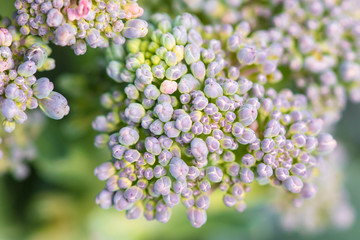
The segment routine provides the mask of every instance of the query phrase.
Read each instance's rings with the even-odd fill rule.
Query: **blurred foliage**
[[[78,240],[85,239],[89,240],[176,239],[198,240],[239,239],[340,239],[344,240],[357,239],[360,235],[360,219],[356,220],[355,224],[349,229],[342,231],[330,228],[323,232],[305,235],[301,232],[286,232],[281,226],[278,217],[271,209],[271,192],[259,193],[255,191],[249,194],[248,209],[242,214],[218,204],[221,200],[217,194],[208,212],[208,221],[201,229],[193,229],[187,219],[183,206],[177,206],[169,223],[148,222],[144,219],[133,221],[126,220],[124,213],[119,213],[115,209],[107,210],[100,209],[95,203],[94,198],[103,187],[103,183],[97,180],[93,174],[93,169],[98,165],[110,157],[108,151],[96,149],[92,144],[96,133],[91,128],[91,122],[101,110],[99,100],[101,93],[108,88],[111,81],[105,76],[103,52],[90,49],[85,56],[75,57],[72,50],[68,48],[60,48],[53,46],[53,56],[57,62],[57,67],[50,76],[58,90],[66,96],[71,107],[71,113],[63,121],[46,120],[43,129],[36,142],[39,157],[33,161],[29,178],[19,182],[10,175],[6,175],[0,178],[0,240],[15,240],[20,239],[43,240]],[[349,104],[342,120],[338,125],[335,136],[344,144],[349,152],[349,160],[345,175],[346,186],[350,194],[350,200],[360,214],[360,194],[358,182],[360,181],[360,110],[359,106]],[[11,0],[1,0],[0,14],[9,16],[13,9]],[[260,198],[265,201],[255,201]]]

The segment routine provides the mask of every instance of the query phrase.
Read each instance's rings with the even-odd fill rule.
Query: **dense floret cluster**
[[[360,102],[360,84],[359,45],[360,41],[359,20],[360,5],[358,1],[348,0],[340,1],[304,0],[298,1],[290,0],[278,1],[281,8],[280,14],[273,16],[273,27],[267,31],[258,31],[259,37],[265,45],[266,41],[279,43],[284,49],[284,54],[281,60],[281,65],[287,68],[291,76],[296,82],[298,88],[304,89],[311,103],[313,112],[318,116],[323,117],[326,123],[334,123],[339,120],[346,103],[347,94],[350,100]]]
[[[113,205],[118,210],[127,210],[127,217],[131,219],[137,218],[143,213],[148,220],[156,219],[161,222],[167,222],[171,214],[171,208],[181,202],[188,208],[187,216],[194,227],[199,227],[206,222],[206,210],[210,203],[209,195],[218,188],[224,192],[224,204],[229,207],[235,207],[240,212],[245,209],[244,195],[246,191],[250,191],[252,182],[256,180],[263,184],[282,185],[289,192],[295,194],[298,199],[311,198],[316,194],[316,188],[311,182],[313,169],[317,168],[318,156],[330,153],[336,147],[336,142],[330,134],[320,133],[323,123],[322,119],[314,119],[307,109],[307,98],[303,95],[294,94],[289,90],[283,90],[278,93],[272,88],[266,89],[260,84],[243,77],[241,68],[234,67],[223,57],[228,55],[222,49],[221,41],[213,39],[209,40],[204,39],[201,34],[203,27],[193,15],[183,14],[172,21],[165,15],[153,15],[153,30],[145,39],[129,40],[124,47],[114,46],[109,55],[110,61],[107,69],[109,76],[119,83],[114,92],[105,94],[102,98],[102,104],[111,111],[105,116],[98,116],[93,123],[94,129],[108,133],[99,135],[96,139],[96,146],[106,143],[112,152],[112,161],[104,163],[95,170],[95,175],[101,180],[107,180],[106,187],[97,197],[97,203],[105,209]],[[245,44],[237,44],[228,40],[228,47],[233,49],[241,65],[246,66],[252,65],[251,69],[264,69],[267,52]],[[240,26],[237,33],[229,36],[246,38]],[[272,73],[276,67],[274,63],[270,71],[265,73]]]
[[[14,132],[16,124],[23,124],[28,118],[28,110],[39,108],[51,119],[61,119],[68,114],[70,109],[64,96],[54,90],[54,84],[46,77],[36,78],[36,73],[55,69],[55,60],[49,57],[51,50],[49,44],[72,48],[77,56],[85,54],[88,48],[106,48],[106,73],[114,81],[112,88],[101,96],[101,104],[108,112],[95,118],[91,127],[101,133],[94,138],[96,147],[108,147],[112,159],[95,168],[95,175],[107,184],[96,198],[96,203],[106,209],[112,207],[119,211],[125,211],[128,219],[137,219],[143,214],[147,220],[155,220],[164,223],[169,221],[172,208],[181,203],[187,208],[187,217],[194,227],[201,227],[206,221],[212,193],[217,190],[223,193],[223,203],[241,212],[246,208],[245,196],[255,184],[261,188],[272,187],[282,190],[280,205],[285,221],[290,225],[302,225],[301,218],[292,219],[295,213],[286,206],[289,202],[297,208],[319,192],[331,196],[327,187],[335,185],[341,167],[334,159],[339,155],[325,156],[332,153],[337,144],[331,134],[323,132],[338,122],[348,99],[360,103],[360,0],[283,0],[261,1],[235,0],[185,0],[167,1],[161,7],[156,0],[144,3],[145,13],[135,0],[15,0],[14,21],[0,18],[0,116],[4,131],[0,130],[0,174],[9,170],[19,179],[25,178],[29,172],[24,160],[35,157],[34,139],[39,132],[40,120],[35,117]],[[323,199],[303,212],[314,220],[318,217],[311,214],[322,210]],[[329,205],[342,207],[340,212],[351,213],[350,204],[340,205],[344,198],[335,198]],[[158,6],[167,11],[170,15],[150,11]],[[139,19],[143,14],[148,21]],[[347,219],[354,219],[349,213]]]
[[[360,102],[360,81],[358,76],[360,72],[359,57],[359,19],[360,5],[358,0],[344,0],[340,1],[326,0],[275,0],[267,2],[253,1],[223,0],[203,0],[191,1],[183,0],[188,10],[199,14],[208,20],[219,20],[224,23],[235,24],[240,21],[248,21],[254,30],[250,35],[259,48],[276,44],[284,50],[280,56],[279,64],[281,71],[287,81],[288,86],[295,87],[296,91],[300,91],[306,94],[310,102],[314,115],[323,118],[326,126],[332,125],[338,122],[345,107],[347,98],[354,102]]]
[[[28,109],[35,109],[39,106],[47,116],[55,119],[59,119],[68,114],[69,110],[66,99],[60,94],[54,91],[54,84],[47,78],[41,78],[37,79],[35,76],[36,72],[44,70],[50,70],[54,68],[54,60],[48,57],[51,51],[49,47],[43,44],[40,40],[35,37],[29,36],[23,36],[17,32],[16,26],[15,28],[8,19],[3,19],[0,24],[0,60],[0,100],[1,118],[4,130],[11,133],[15,128],[16,123],[21,124],[27,120],[27,115],[25,111]]]
[[[30,173],[30,169],[28,163],[36,158],[37,154],[37,151],[34,140],[38,137],[42,129],[44,122],[44,116],[38,111],[32,111],[29,115],[29,120],[22,124],[17,127],[16,131],[10,134],[0,130],[1,135],[0,142],[0,177],[5,173],[9,172],[13,175],[15,179],[20,180],[25,179]]]
[[[345,188],[343,181],[345,168],[347,164],[348,157],[343,145],[339,144],[335,151],[330,155],[324,158],[319,161],[319,176],[315,181],[318,187],[318,192],[317,197],[305,202],[301,208],[294,208],[289,205],[288,198],[281,193],[278,196],[277,209],[281,214],[281,221],[284,227],[289,230],[305,231],[315,233],[324,230],[329,223],[340,229],[345,229],[351,226],[355,219],[355,211],[349,199],[349,195]]]
[[[123,44],[126,38],[136,38],[145,36],[147,32],[147,22],[143,20],[135,19],[143,14],[143,10],[136,2],[136,0],[113,0],[109,1],[89,0],[18,0],[14,3],[17,10],[16,22],[21,26],[20,31],[23,35],[32,35],[41,36],[43,40],[51,41],[53,43],[60,46],[71,46],[74,50],[75,54],[80,55],[85,54],[88,45],[92,48],[103,48],[108,46],[110,38],[115,44]]]

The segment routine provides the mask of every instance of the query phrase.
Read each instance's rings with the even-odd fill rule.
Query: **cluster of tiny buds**
[[[17,127],[16,131],[10,134],[4,132],[0,130],[1,134],[0,141],[0,176],[10,173],[14,178],[18,180],[22,180],[29,176],[30,172],[30,168],[27,162],[34,160],[37,155],[37,151],[34,140],[40,133],[43,125],[44,115],[39,111],[32,111],[29,115],[29,120]]]
[[[314,106],[314,114],[323,118],[326,124],[332,124],[338,121],[345,106],[347,97],[354,102],[360,102],[360,67],[359,54],[360,32],[356,15],[360,8],[359,4],[351,0],[338,1],[318,0],[311,1],[283,0],[277,2],[281,4],[282,10],[278,15],[272,16],[273,27],[268,30],[261,30],[254,34],[265,45],[272,43],[278,43],[283,47],[284,53],[279,63],[289,69],[292,78],[296,79],[296,85],[301,89],[307,88],[307,95]]]
[[[276,0],[269,2],[256,2],[233,0],[197,0],[193,1],[183,0],[186,6],[185,10],[196,13],[210,22],[218,24],[219,21],[229,24],[235,24],[240,21],[248,21],[252,27],[258,30],[251,35],[256,45],[262,47],[276,44],[276,50],[283,50],[278,56],[278,61],[288,78],[294,79],[297,90],[303,92],[311,85],[306,93],[312,106],[314,115],[322,118],[327,126],[334,124],[340,119],[348,98],[354,102],[360,102],[360,66],[359,55],[360,31],[358,25],[358,14],[360,6],[356,0],[335,1],[331,0]],[[266,19],[269,24],[265,25],[262,19]],[[236,38],[228,39],[233,42],[237,42]],[[221,39],[222,35],[218,35],[215,39]],[[218,28],[217,33],[222,30]]]
[[[30,34],[42,37],[42,39],[53,42],[54,44],[62,46],[71,46],[74,50],[75,54],[80,55],[84,54],[87,49],[87,45],[93,48],[109,46],[109,40],[113,40],[114,44],[123,44],[126,38],[136,38],[145,36],[147,32],[147,22],[139,19],[134,19],[143,15],[143,9],[135,2],[138,0],[111,0],[107,1],[101,0],[16,0],[15,5],[17,12],[16,20],[17,24],[21,26],[20,31],[24,36]]]
[[[96,201],[103,208],[115,207],[119,211],[126,210],[126,216],[130,219],[136,219],[142,214],[149,220],[155,219],[161,222],[167,222],[171,215],[171,208],[182,202],[187,209],[188,219],[194,227],[201,227],[206,221],[206,211],[210,204],[210,195],[214,190],[219,189],[224,192],[223,203],[229,207],[234,207],[241,212],[245,210],[246,205],[244,201],[245,193],[251,190],[251,184],[256,180],[263,184],[270,183],[276,186],[282,186],[300,200],[313,197],[317,189],[312,183],[312,171],[317,167],[318,157],[331,153],[337,144],[330,134],[320,133],[324,122],[320,119],[314,119],[307,109],[307,98],[303,95],[297,95],[288,90],[284,90],[278,93],[272,88],[266,89],[259,83],[250,80],[242,74],[238,67],[233,67],[225,58],[224,48],[220,40],[202,38],[202,27],[191,14],[184,14],[171,21],[166,15],[154,15],[154,30],[147,38],[127,41],[125,48],[118,49],[119,57],[111,50],[108,75],[120,84],[117,91],[104,94],[101,100],[104,107],[110,110],[108,114],[96,118],[93,123],[93,128],[103,133],[95,138],[95,146],[107,145],[112,153],[112,160],[101,165],[95,169],[95,175],[101,180],[106,180],[106,188],[97,196]],[[239,46],[232,51],[236,53],[241,65],[250,65],[256,62],[252,57],[253,49]]]
[[[246,0],[179,0],[184,3],[186,7],[185,10],[193,13],[202,14],[206,16],[209,21],[221,22],[226,23],[233,24],[243,19],[244,19],[242,12],[245,4],[243,3],[248,1]]]
[[[45,46],[35,40],[31,37],[20,37],[15,28],[7,23],[7,19],[2,21],[1,25],[6,25],[6,27],[0,27],[0,104],[1,116],[3,127],[6,132],[12,132],[15,128],[16,123],[23,124],[27,119],[26,109],[34,109],[39,106],[46,115],[54,119],[59,119],[68,114],[69,110],[66,99],[60,94],[54,91],[53,83],[47,78],[41,78],[37,79],[34,75],[38,70],[48,70],[53,68],[54,64],[52,59],[48,59],[48,54],[50,50]]]

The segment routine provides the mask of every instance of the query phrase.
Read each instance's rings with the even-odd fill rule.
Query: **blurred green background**
[[[44,127],[38,138],[34,140],[38,149],[38,156],[31,164],[31,175],[23,181],[17,181],[10,174],[0,177],[0,240],[30,239],[103,240],[120,239],[124,240],[139,239],[255,239],[360,239],[360,218],[356,219],[354,225],[348,229],[340,230],[330,226],[319,232],[307,234],[301,230],[289,232],[284,229],[280,223],[279,217],[271,208],[271,201],[258,201],[262,198],[270,198],[271,192],[264,193],[259,197],[255,190],[248,198],[248,208],[243,214],[224,207],[219,197],[215,195],[208,213],[208,222],[200,229],[194,229],[187,220],[185,208],[181,206],[175,207],[169,223],[148,222],[143,219],[132,221],[126,220],[124,214],[113,209],[103,210],[95,204],[94,198],[105,184],[97,180],[93,174],[93,168],[110,158],[110,154],[105,150],[96,149],[93,145],[93,140],[96,133],[91,129],[91,123],[95,116],[101,113],[101,108],[98,100],[101,93],[107,89],[112,82],[105,76],[103,52],[90,49],[85,56],[75,57],[71,49],[54,47],[52,56],[56,59],[57,69],[47,74],[54,82],[57,90],[68,98],[72,112],[62,121],[45,120]],[[349,153],[345,174],[345,185],[350,195],[350,200],[358,214],[360,210],[360,191],[359,187],[360,177],[360,107],[349,103],[343,118],[335,130],[336,139],[344,145]],[[9,17],[13,9],[11,0],[1,0],[0,15]]]

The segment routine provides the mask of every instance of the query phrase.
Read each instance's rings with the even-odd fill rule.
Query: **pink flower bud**
[[[12,36],[10,32],[5,28],[0,28],[0,46],[9,47],[11,45],[12,41]]]
[[[134,4],[129,4],[124,6],[124,10],[126,11],[126,19],[130,19],[135,18],[142,16],[144,11],[143,8],[139,7],[140,6],[136,3],[132,3]]]
[[[71,21],[77,20],[85,18],[89,15],[91,9],[92,3],[91,1],[87,0],[80,0],[78,6],[72,8],[68,8],[67,11],[68,19]]]

